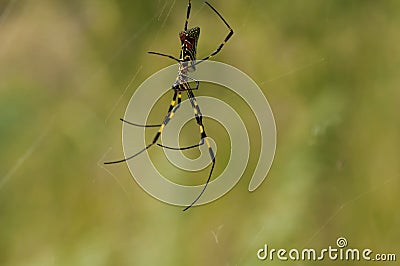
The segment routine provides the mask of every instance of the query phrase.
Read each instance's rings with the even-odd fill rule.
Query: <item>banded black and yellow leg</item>
[[[128,124],[139,127],[159,127],[162,125],[160,124],[146,124],[146,125],[130,122],[122,118],[120,118],[121,121]],[[176,101],[176,100],[178,93],[177,91],[174,91],[173,99],[172,100],[168,110],[168,116],[169,114],[175,105]],[[178,100],[178,105],[180,102],[180,100]]]
[[[233,31],[233,30],[227,22],[222,16],[212,5],[207,2],[205,2],[219,17],[224,23],[227,27],[229,31],[229,32],[223,41],[216,50],[209,55],[196,62],[196,65],[200,63],[209,59],[219,53],[232,36],[234,32]]]
[[[204,143],[203,139],[199,144],[197,144],[185,147],[178,147],[178,148],[167,146],[158,143],[156,144],[160,147],[169,149],[174,150],[185,150],[197,147],[203,144]],[[178,108],[179,108],[182,100],[182,95],[181,91],[178,91],[177,99],[177,103],[176,110],[174,110],[175,113]]]
[[[190,101],[193,108],[197,124],[199,125],[200,131],[201,140],[205,141],[207,145],[212,164],[210,172],[206,182],[203,188],[199,194],[193,201],[190,205],[186,207],[183,211],[185,211],[194,205],[200,198],[204,192],[207,187],[208,184],[211,179],[215,164],[215,155],[213,150],[208,139],[202,120],[202,114],[200,110],[200,108],[192,91],[190,89],[187,93]]]
[[[142,125],[129,122],[123,119],[121,119],[122,121],[127,123],[131,125],[142,127],[153,127],[158,126],[159,128],[158,132],[155,135],[151,143],[149,144],[144,148],[138,152],[131,156],[120,160],[107,162],[103,163],[105,164],[114,164],[123,162],[131,159],[137,156],[145,151],[155,144],[161,136],[162,132],[165,127],[169,122],[176,112],[180,106],[181,100],[181,92],[174,90],[174,95],[168,110],[168,114],[165,117],[162,124],[158,125]]]
[[[176,147],[166,146],[158,143],[157,145],[160,147],[164,148],[178,151],[179,150],[185,150],[195,148],[200,146],[204,144],[204,139],[201,139],[199,143],[197,144],[192,145],[185,147]],[[182,97],[181,91],[179,91],[178,94],[178,105],[180,105]],[[199,83],[197,80],[193,79],[196,83],[196,88],[194,89],[198,89]]]

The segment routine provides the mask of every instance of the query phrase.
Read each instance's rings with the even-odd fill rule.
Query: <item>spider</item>
[[[136,153],[126,158],[115,161],[106,162],[103,164],[114,164],[124,162],[133,158],[145,151],[156,144],[160,147],[175,150],[184,150],[197,147],[206,143],[208,149],[212,164],[206,183],[198,196],[194,199],[190,205],[183,209],[184,212],[194,205],[200,198],[204,192],[211,178],[214,168],[216,162],[214,153],[207,136],[203,122],[203,117],[195,96],[193,90],[199,89],[199,81],[189,77],[188,72],[196,71],[196,65],[204,61],[209,59],[219,53],[226,43],[233,35],[233,30],[219,12],[209,3],[205,2],[218,16],[228,28],[229,32],[223,41],[214,52],[199,61],[196,61],[197,44],[199,39],[200,29],[198,26],[188,29],[188,25],[191,9],[191,0],[189,0],[187,8],[184,30],[179,33],[181,44],[180,56],[177,58],[171,55],[150,51],[149,54],[157,55],[170,58],[178,62],[179,69],[176,81],[172,84],[173,96],[167,114],[161,124],[151,125],[143,125],[130,122],[121,118],[122,122],[135,126],[142,127],[159,127],[158,131],[155,135],[151,143]],[[186,92],[189,100],[194,111],[195,118],[200,130],[200,143],[186,147],[170,147],[157,143],[165,127],[172,118],[180,106],[182,99],[182,92]],[[190,86],[189,81],[196,83],[194,89]]]

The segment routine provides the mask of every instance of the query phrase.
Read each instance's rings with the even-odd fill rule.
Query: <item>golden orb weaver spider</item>
[[[197,147],[206,143],[212,163],[208,178],[203,188],[199,194],[183,211],[185,211],[194,205],[200,198],[204,192],[211,178],[215,164],[215,157],[214,152],[211,146],[203,124],[203,117],[199,106],[194,95],[193,90],[197,90],[199,86],[199,81],[189,77],[188,74],[189,71],[194,71],[197,64],[209,59],[219,53],[226,43],[233,35],[233,30],[222,16],[212,5],[207,2],[205,2],[218,16],[222,20],[229,30],[229,32],[223,41],[214,52],[199,61],[196,61],[197,44],[199,39],[200,29],[199,27],[188,28],[188,24],[191,10],[191,0],[189,0],[187,9],[186,18],[184,26],[184,30],[179,33],[179,35],[181,42],[181,49],[179,58],[170,55],[157,52],[148,52],[148,53],[170,58],[178,62],[179,68],[178,74],[176,80],[172,85],[172,89],[174,92],[171,103],[169,107],[168,112],[161,124],[153,125],[141,125],[127,121],[121,118],[120,120],[125,123],[135,126],[142,127],[159,127],[158,131],[155,135],[151,143],[136,153],[126,158],[119,160],[107,162],[103,164],[114,164],[124,162],[133,158],[150,148],[155,144],[161,147],[174,150],[184,150]],[[193,108],[196,121],[200,129],[200,140],[199,144],[178,148],[165,146],[161,144],[157,143],[165,127],[174,115],[180,106],[182,99],[182,91],[186,91],[189,100]],[[189,80],[194,81],[197,87],[193,88],[190,87]]]

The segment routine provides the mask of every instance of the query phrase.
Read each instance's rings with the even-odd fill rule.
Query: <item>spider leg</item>
[[[212,5],[207,2],[205,2],[219,17],[222,20],[229,30],[229,32],[222,43],[221,43],[217,49],[208,56],[205,57],[199,61],[196,62],[196,65],[200,63],[209,59],[219,53],[232,36],[234,32],[233,31],[233,30],[227,22],[222,16]]]
[[[206,133],[205,130],[202,120],[202,114],[200,110],[200,108],[192,91],[188,89],[187,93],[195,114],[196,121],[200,128],[200,131],[201,139],[205,141],[208,147],[209,152],[212,162],[212,166],[207,180],[203,188],[199,194],[193,201],[190,205],[186,207],[186,208],[182,210],[185,211],[191,207],[197,202],[204,192],[211,178],[214,169],[215,163],[215,157],[214,152],[211,146]]]
[[[170,105],[169,108],[168,112],[159,128],[158,132],[154,135],[153,141],[144,148],[138,152],[126,158],[119,160],[107,162],[104,162],[104,164],[114,164],[124,162],[133,158],[142,153],[148,149],[156,143],[160,137],[165,126],[166,126],[180,106],[181,100],[181,96],[182,98],[181,92],[174,90],[174,95]],[[127,120],[120,119],[123,121],[129,124],[137,126],[142,126],[146,127],[146,125],[140,125],[126,121]],[[178,96],[178,105],[176,99]],[[151,126],[158,126],[156,125],[148,125]]]
[[[191,0],[189,0],[187,9],[186,18],[184,26],[184,31],[186,31],[188,26],[188,22],[190,17],[191,7]],[[159,55],[160,56],[167,57],[176,61],[179,63],[183,61],[182,60],[170,55],[165,54],[157,52],[154,52],[150,51],[149,54]]]
[[[195,82],[196,86],[195,88],[191,89],[189,83],[176,84],[176,87],[179,88],[185,88],[182,90],[198,90],[199,85],[199,81],[187,75],[183,74],[181,74],[182,76]],[[204,140],[203,137],[200,141],[200,143],[185,147],[176,147],[166,146],[158,143],[157,145],[160,147],[173,150],[184,150],[191,149],[197,147],[198,147],[204,144]],[[178,98],[178,104],[180,104],[181,100],[181,98]],[[179,92],[180,94],[180,91]]]
[[[199,146],[203,144],[204,143],[203,139],[199,144],[192,145],[187,147],[182,147],[174,148],[176,147],[165,146],[161,144],[157,143],[158,146],[160,147],[169,149],[174,150],[184,150],[194,148]],[[181,101],[181,91],[179,91],[178,94],[178,106],[180,105]]]
[[[139,127],[159,127],[162,125],[160,124],[156,124],[146,125],[133,123],[123,119],[124,118],[120,118],[121,121],[128,124]]]
[[[177,61],[179,64],[182,60],[175,57],[171,55],[161,53],[157,52],[150,51],[147,53],[157,55],[165,57],[167,57],[176,61]]]
[[[174,91],[174,93],[173,98],[168,110],[168,116],[169,114],[175,105],[177,96],[178,96],[178,105],[180,104],[181,100],[181,93],[176,91]],[[120,118],[121,121],[128,124],[139,127],[161,127],[162,124],[149,124],[151,125],[143,124],[139,124],[128,121],[122,118]]]
[[[199,86],[199,81],[194,78],[191,77],[187,75],[182,73],[181,76],[187,79],[189,79],[193,81],[193,83],[194,81],[196,85],[195,88],[192,89],[192,87],[191,89],[189,85],[189,89],[192,90],[198,90]]]
[[[204,144],[204,139],[201,139],[199,144],[195,144],[190,146],[184,147],[173,147],[167,146],[160,144],[156,144],[159,146],[163,148],[174,150],[184,150],[191,149],[197,147],[198,147]]]
[[[189,0],[188,3],[186,18],[184,27],[184,31],[188,30],[187,29],[189,19],[190,15],[191,7],[191,0]]]

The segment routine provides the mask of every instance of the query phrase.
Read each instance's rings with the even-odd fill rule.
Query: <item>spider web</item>
[[[247,261],[251,258],[255,257],[255,253],[263,244],[269,240],[268,235],[270,228],[278,224],[269,221],[264,215],[265,223],[261,224],[254,224],[249,221],[243,224],[237,224],[230,218],[220,216],[214,212],[213,205],[205,206],[206,210],[196,209],[190,218],[185,217],[185,222],[178,221],[179,229],[188,234],[193,234],[193,239],[205,240],[201,238],[203,233],[208,234],[210,247],[215,248],[216,252],[224,253],[231,243],[229,241],[236,238],[229,237],[228,234],[237,232],[236,227],[247,227],[245,240],[241,244],[241,249],[237,256],[225,260],[226,265],[248,265]],[[385,193],[391,186],[396,185],[397,178],[393,177],[382,178],[381,184],[372,188],[364,184],[356,192],[347,194],[342,198],[338,199],[333,208],[322,214],[321,222],[317,224],[312,232],[308,232],[307,237],[295,243],[308,248],[322,235],[331,229],[331,225],[335,224],[342,215],[350,209],[355,208],[362,202],[370,198],[377,198]],[[152,22],[160,25],[154,37],[154,42],[162,42],[167,41],[159,39],[158,33],[168,27],[169,21],[177,8],[181,9],[182,1],[170,0],[158,0],[159,12],[153,16],[148,24],[144,24],[119,44],[115,51],[106,61],[108,65],[115,64],[135,42],[140,40],[145,34]],[[56,120],[63,114],[57,113],[45,123],[38,135],[34,136],[29,144],[20,150],[20,154],[10,165],[6,166],[5,174],[0,177],[0,192],[18,176],[18,171],[25,167],[25,163],[36,155],[49,135],[60,133],[55,128]],[[121,94],[115,99],[111,99],[111,107],[99,119],[107,125],[114,119],[119,117],[120,106],[124,99],[128,98],[137,84],[144,78],[145,66],[139,64],[131,73],[125,85],[121,87]],[[298,62],[296,66],[281,73],[261,81],[258,85],[267,86],[274,82],[298,75],[300,76],[324,65],[329,64],[330,59],[323,54],[317,58],[313,57],[307,62]],[[140,203],[133,200],[128,189],[122,179],[121,171],[104,167],[101,163],[110,156],[111,148],[106,140],[103,140],[104,150],[95,159],[89,158],[98,168],[111,177],[129,202],[133,212]],[[248,28],[253,18],[252,11],[257,1],[252,0],[243,11],[243,17],[238,18],[235,24],[240,26],[234,28],[237,33],[236,38],[240,39],[240,32]],[[0,11],[0,34],[14,12],[18,0],[9,0]],[[89,87],[93,81],[100,77],[106,70],[105,65],[99,65],[97,69],[92,69],[85,80],[81,81],[81,87]],[[198,1],[193,1],[196,6],[193,10],[192,17],[195,18],[197,13],[205,6]],[[238,188],[233,195],[220,200],[226,205],[234,201],[228,201],[240,193]],[[327,7],[326,25],[330,20],[331,6],[331,1]],[[214,217],[209,221],[198,216],[207,215],[208,209]],[[301,188],[306,193],[314,188],[311,183]],[[192,222],[197,219],[202,221],[204,227],[197,228],[198,224]],[[165,212],[179,212],[174,208],[165,208]],[[270,186],[271,180],[268,178],[264,187]],[[200,232],[194,233],[194,229],[187,229],[194,226]],[[153,219],[159,219],[158,213],[153,214]],[[173,230],[165,228],[166,234]],[[274,202],[265,202],[266,205],[272,205]],[[248,216],[247,219],[251,220],[254,216]],[[154,231],[146,229],[149,234]],[[199,256],[203,257],[204,253],[200,252]],[[173,222],[177,222],[178,218],[174,218]],[[81,98],[76,101],[85,101]],[[160,232],[154,229],[155,234]],[[274,221],[274,216],[269,218]],[[92,101],[89,105],[95,105]],[[94,114],[97,110],[91,110]],[[177,217],[182,213],[176,213]],[[277,177],[271,176],[272,179]],[[299,201],[305,200],[300,198]]]

